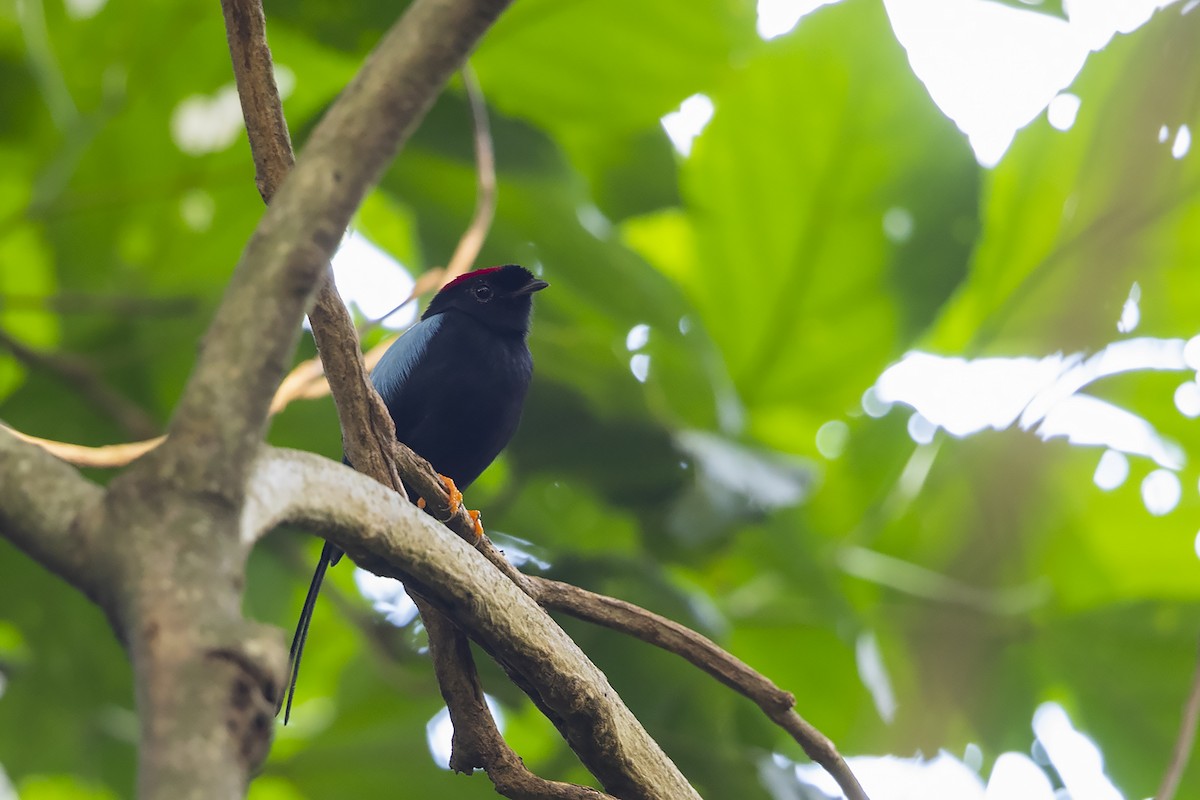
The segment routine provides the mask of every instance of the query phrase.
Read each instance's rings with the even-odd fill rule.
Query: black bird
[[[449,283],[436,294],[419,322],[396,341],[383,356],[370,377],[395,423],[397,438],[429,462],[448,482],[452,497],[470,485],[505,447],[517,429],[532,372],[532,361],[527,342],[532,310],[532,294],[549,286],[521,266],[508,265],[469,272]],[[302,653],[315,603],[327,568],[339,560],[343,551],[326,542],[318,561],[291,645],[290,654],[291,675],[284,722],[289,720]]]

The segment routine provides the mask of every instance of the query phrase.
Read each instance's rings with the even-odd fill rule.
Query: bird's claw
[[[449,516],[447,520],[453,518],[457,513],[463,501],[463,495],[452,479],[439,473],[438,476],[443,483],[447,491],[448,495]],[[426,508],[426,501],[424,497],[418,497],[416,505],[422,510]]]
[[[481,511],[468,509],[467,513],[472,520],[475,543],[478,544],[482,539],[485,531],[481,521]],[[419,509],[423,509],[427,506],[424,498],[418,498],[416,505]],[[450,516],[443,522],[448,522],[458,510],[458,505],[455,505]],[[455,491],[458,496],[459,505],[461,503],[461,493]]]
[[[439,478],[441,479],[447,490],[450,516],[452,517],[456,514],[463,501],[463,495],[451,478],[439,474]]]

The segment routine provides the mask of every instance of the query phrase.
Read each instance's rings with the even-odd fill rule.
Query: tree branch
[[[40,447],[10,434],[0,429],[0,533],[41,564],[94,599],[98,599],[107,576],[98,568],[98,550],[90,523],[102,499],[103,490],[80,474],[77,470],[54,457]]]
[[[265,17],[260,0],[222,0],[221,4],[226,26],[228,43],[239,97],[256,172],[256,184],[263,200],[267,205],[294,164],[292,145],[274,74],[272,55],[266,39]]]
[[[81,445],[35,437],[17,430],[0,422],[0,429],[25,442],[37,445],[55,457],[75,466],[97,468],[111,468],[125,466],[159,446],[167,437],[161,436],[148,440],[112,445],[93,446]]]
[[[285,650],[277,634],[240,621],[240,594],[233,588],[243,548],[220,548],[216,540],[197,543],[187,534],[204,529],[203,520],[188,503],[146,506],[168,498],[144,498],[131,504],[125,491],[103,491],[35,445],[0,432],[0,532],[40,562],[83,591],[107,612],[133,660],[142,739],[138,793],[145,798],[235,797],[243,794],[246,777],[261,759],[270,740],[270,714],[262,726],[264,698],[273,690],[252,691],[257,686],[279,685],[270,675],[284,675]]]
[[[614,800],[611,796],[589,787],[544,779],[527,769],[521,759],[503,738],[487,705],[467,639],[446,616],[429,608],[423,599],[414,597],[421,612],[429,639],[431,656],[453,725],[451,769],[469,774],[476,767],[484,768],[499,794],[506,797],[533,800]]]
[[[624,798],[696,798],[696,793],[623,703],[602,674],[540,606],[472,548],[394,491],[314,454],[264,447],[254,466],[251,485],[257,486],[241,522],[242,539],[247,541],[277,523],[288,522],[315,531],[347,552],[354,562],[375,573],[397,578],[449,616],[502,665],[548,714],[583,761],[613,795]]]
[[[572,585],[520,573],[485,538],[478,548],[483,556],[525,594],[545,608],[564,612],[582,620],[621,632],[681,656],[722,683],[755,702],[771,720],[791,735],[813,761],[823,767],[837,782],[848,800],[868,800],[868,796],[832,741],[795,712],[795,696],[778,687],[767,678],[705,637],[678,623],[627,602],[588,591]],[[272,486],[269,496],[276,502],[292,505],[287,495]],[[467,741],[467,752],[474,753],[473,744]],[[272,519],[269,524],[278,524],[281,519]],[[455,725],[456,739],[460,729]],[[465,767],[480,765],[464,763]]]
[[[625,601],[591,592],[569,584],[538,577],[526,577],[533,596],[545,608],[561,611],[582,620],[618,631],[678,655],[730,688],[755,702],[771,720],[789,733],[811,759],[823,767],[837,782],[848,800],[868,800],[867,795],[832,742],[796,712],[794,696],[702,635],[678,623]]]

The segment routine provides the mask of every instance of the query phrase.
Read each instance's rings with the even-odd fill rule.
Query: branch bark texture
[[[4,428],[0,433],[0,533],[37,561],[94,599],[98,598],[105,577],[95,568],[99,547],[91,524],[96,516],[103,496],[103,490],[80,474],[77,470],[54,457],[40,447],[11,435]]]
[[[267,448],[255,465],[256,500],[250,517],[243,517],[243,536],[249,538],[275,524],[289,522],[317,532],[343,549],[359,565],[375,573],[399,579],[456,622],[504,667],[549,715],[588,768],[602,781],[610,794],[630,800],[642,798],[696,798],[697,794],[622,702],[605,677],[536,602],[470,546],[396,493],[314,454]]]
[[[870,800],[831,740],[800,716],[795,709],[795,697],[705,637],[681,624],[622,600],[598,594],[569,584],[537,577],[528,577],[525,584],[536,601],[546,608],[561,611],[582,620],[618,631],[679,655],[723,684],[755,702],[768,717],[792,737],[812,760],[822,766],[836,781],[848,800]]]

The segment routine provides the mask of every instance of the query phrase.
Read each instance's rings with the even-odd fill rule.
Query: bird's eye
[[[474,288],[473,293],[476,300],[480,302],[487,302],[492,298],[493,294],[492,288],[486,284],[480,284]]]

